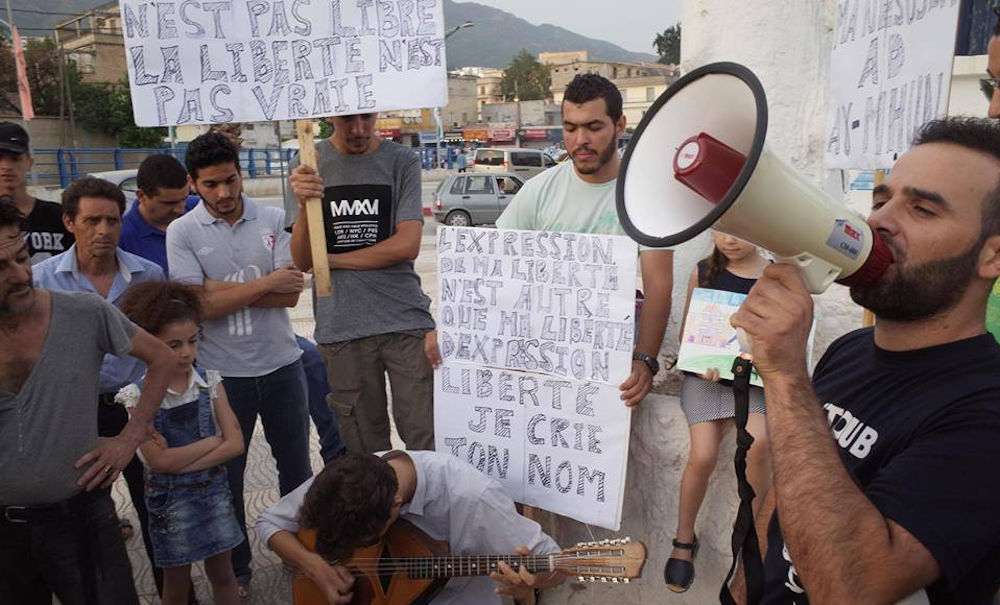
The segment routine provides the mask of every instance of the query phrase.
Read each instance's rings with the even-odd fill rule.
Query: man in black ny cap
[[[28,250],[32,265],[69,249],[74,242],[74,237],[65,227],[62,220],[62,210],[59,204],[34,198],[27,192],[27,174],[33,164],[29,149],[29,135],[20,125],[3,120],[0,124],[0,196],[9,196],[21,214],[26,217],[24,227]]]

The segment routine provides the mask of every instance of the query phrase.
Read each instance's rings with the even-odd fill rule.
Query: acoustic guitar
[[[427,605],[442,590],[450,578],[464,576],[484,576],[498,570],[499,562],[503,561],[516,571],[522,566],[532,573],[559,571],[584,582],[627,583],[632,579],[639,578],[646,558],[646,549],[643,543],[628,538],[579,543],[561,552],[544,555],[473,555],[451,556],[447,542],[437,541],[411,523],[401,519],[392,525],[380,543],[355,550],[349,559],[339,562],[355,576],[351,605]],[[293,604],[298,605],[328,605],[328,601],[316,584],[302,573],[297,573],[293,583]],[[316,533],[312,530],[300,530],[296,536],[309,550],[314,550]]]

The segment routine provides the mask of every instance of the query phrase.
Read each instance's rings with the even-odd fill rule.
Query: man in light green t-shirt
[[[617,88],[608,80],[596,74],[581,74],[567,86],[562,105],[564,141],[571,160],[544,172],[526,183],[496,222],[498,228],[625,235],[616,212],[615,190],[620,164],[616,142],[625,130],[626,120],[622,112],[622,97]],[[657,358],[670,314],[672,287],[673,250],[641,248],[639,261],[645,293],[645,301],[640,318],[631,374],[620,386],[622,399],[629,407],[640,403],[651,389],[653,377],[659,369]]]

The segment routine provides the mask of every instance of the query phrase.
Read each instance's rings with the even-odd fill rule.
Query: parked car
[[[539,149],[515,148],[480,148],[476,150],[472,168],[472,172],[514,173],[526,180],[540,173],[546,169],[556,165],[556,161]]]
[[[522,176],[509,173],[463,173],[452,175],[442,181],[435,192],[432,211],[436,221],[453,226],[470,226],[494,223],[523,184],[524,180]]]
[[[137,183],[137,169],[126,169],[124,170],[119,170],[91,173],[86,176],[101,178],[110,182],[118,186],[125,194],[127,199],[130,201],[136,197]]]

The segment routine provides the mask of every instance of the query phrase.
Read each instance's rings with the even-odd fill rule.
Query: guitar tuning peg
[[[619,578],[617,577],[613,577],[612,580],[613,583],[619,583]]]
[[[600,580],[602,583],[606,583],[608,582],[608,578],[606,577],[601,577]]]
[[[631,542],[631,538],[630,537],[626,537],[621,540],[622,544],[628,544]]]
[[[628,578],[623,578],[622,581],[624,584],[628,584],[630,583],[630,579]]]
[[[584,576],[580,576],[577,578],[577,582],[584,583],[586,582],[586,578]]]
[[[588,579],[589,582],[593,582],[592,583],[597,581],[597,578],[593,576],[590,576]]]

